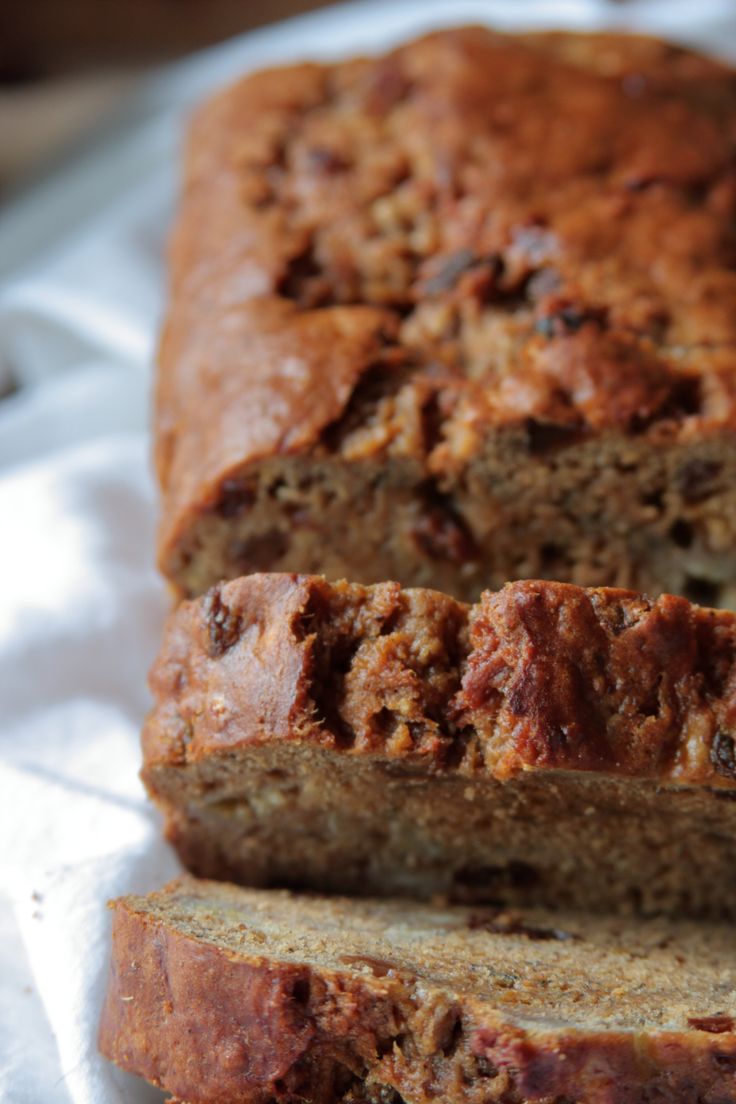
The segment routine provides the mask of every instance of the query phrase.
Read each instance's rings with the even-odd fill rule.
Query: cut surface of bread
[[[294,896],[286,892],[247,890],[185,878],[154,894],[115,901],[112,962],[99,1042],[104,1055],[191,1104],[267,1104],[271,1102],[405,1104],[645,1104],[656,1102],[722,1104],[736,1101],[736,954],[732,928],[661,920],[630,921],[568,913],[432,907],[405,903]]]
[[[166,816],[167,832],[186,865],[196,874],[244,883],[373,895],[407,895],[636,912],[736,918],[736,614],[696,607],[683,599],[528,580],[508,585],[469,608],[435,591],[329,582],[321,577],[257,574],[222,585],[174,612],[150,679],[156,704],[145,725],[143,779]]]
[[[199,594],[219,580],[261,570],[309,571],[371,583],[389,577],[471,599],[511,578],[541,577],[680,593],[708,605],[730,604],[736,575],[736,242],[735,223],[736,83],[732,69],[667,43],[621,35],[500,35],[478,27],[433,34],[381,58],[289,67],[249,76],[204,106],[194,122],[188,148],[180,213],[171,249],[171,306],[161,346],[157,409],[157,463],[164,501],[159,563],[181,594]]]

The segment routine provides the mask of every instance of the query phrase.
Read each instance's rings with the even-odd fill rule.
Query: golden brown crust
[[[172,616],[150,682],[157,703],[144,730],[144,778],[154,767],[189,763],[252,744],[286,741],[308,742],[342,755],[379,754],[425,764],[426,770],[459,770],[500,778],[535,769],[596,772],[674,783],[736,789],[736,614],[706,609],[666,594],[655,601],[630,592],[533,581],[511,583],[498,593],[486,592],[471,609],[438,592],[402,590],[396,583],[366,587],[305,576],[253,575],[217,587],[204,598],[181,605]]]
[[[559,449],[612,437],[644,442],[653,456],[674,446],[721,445],[734,428],[736,324],[733,317],[736,87],[731,69],[661,42],[605,35],[507,36],[469,27],[428,36],[378,60],[301,66],[250,76],[202,108],[191,133],[182,208],[172,247],[172,305],[162,345],[156,453],[165,502],[160,544],[161,563],[183,590],[197,589],[184,560],[200,555],[193,531],[202,518],[222,510],[250,510],[249,474],[266,460],[293,456],[334,462],[333,483],[346,466],[401,467],[426,515],[413,532],[419,555],[473,563],[490,539],[464,495],[478,462],[491,463],[486,487],[494,488],[507,462],[493,457],[499,443],[526,433]],[[449,510],[432,510],[422,502],[428,488],[451,499]],[[259,558],[248,545],[239,555],[244,567]],[[711,524],[703,540],[712,555],[717,540]],[[409,576],[412,558],[403,552],[399,560]],[[620,478],[635,480],[623,457]],[[263,564],[279,560],[273,542]]]
[[[438,1096],[449,1104],[556,1104],[569,1099],[594,1104],[645,1104],[653,1099],[674,1104],[697,1100],[712,1104],[736,1101],[736,1039],[731,1015],[696,1017],[678,1029],[649,1020],[638,1012],[636,991],[620,1000],[616,1023],[601,1027],[593,1004],[578,1003],[574,1021],[555,1022],[554,1008],[527,1010],[524,989],[545,988],[520,962],[543,935],[518,924],[481,947],[477,929],[482,920],[424,909],[410,946],[419,969],[402,960],[402,938],[393,946],[390,926],[385,936],[392,961],[372,957],[376,927],[399,923],[411,930],[413,916],[376,905],[367,921],[351,901],[310,902],[310,912],[323,912],[327,925],[323,932],[301,919],[299,898],[261,894],[263,910],[278,917],[260,934],[259,895],[186,879],[149,898],[124,898],[114,903],[113,954],[99,1040],[103,1055],[192,1104],[265,1104],[273,1100],[327,1104],[348,1101],[424,1104]],[[475,927],[475,941],[466,950],[476,969],[495,977],[489,992],[475,991],[472,977],[461,987],[432,973],[431,956],[422,963],[422,946],[432,922],[449,926],[448,963],[458,954],[451,929]],[[674,930],[660,944],[674,949],[645,952],[633,930],[621,933],[610,959],[620,970],[607,984],[616,986],[647,969],[665,969],[694,948]],[[576,978],[576,944],[570,944],[557,968],[571,986],[591,984],[587,977]],[[344,941],[338,927],[355,935],[355,953],[341,954]],[[188,915],[187,897],[205,904]],[[550,987],[563,984],[552,966]],[[600,939],[592,928],[585,938]]]
[[[122,908],[117,908],[114,926],[114,955],[100,1033],[100,1047],[107,1057],[189,1102],[267,1099],[260,1088],[282,1078],[309,1047],[315,1031],[289,997],[304,971],[284,965],[271,969],[261,962],[235,962],[216,948],[199,948],[196,943]],[[245,1042],[239,1046],[232,1027],[237,1025]]]
[[[630,592],[602,589],[587,591],[564,584],[517,583],[493,595],[487,593],[471,615],[471,644],[460,703],[462,717],[472,722],[494,750],[493,773],[501,777],[532,768],[597,771],[697,784],[736,784],[736,771],[731,767],[736,709],[736,619],[732,613],[703,609],[670,594],[653,601]]]

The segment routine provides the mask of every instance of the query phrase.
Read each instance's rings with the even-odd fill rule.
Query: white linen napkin
[[[301,57],[375,50],[432,25],[480,19],[506,26],[561,25],[591,28],[613,23],[666,34],[736,56],[736,11],[730,2],[651,0],[614,5],[598,0],[528,0],[524,4],[490,0],[425,0],[400,4],[373,0],[323,11],[228,43],[157,75],[131,109],[131,125],[114,143],[47,184],[0,219],[0,267],[7,275],[0,289],[0,388],[12,376],[21,389],[0,402],[0,1015],[0,1099],[11,1104],[142,1104],[161,1095],[114,1069],[96,1054],[95,1037],[107,963],[109,926],[105,902],[110,896],[157,887],[178,869],[139,783],[139,728],[148,704],[145,675],[157,646],[168,600],[153,568],[155,492],[149,466],[148,397],[157,323],[164,294],[162,244],[176,186],[176,149],[185,111],[192,100],[248,67]]]

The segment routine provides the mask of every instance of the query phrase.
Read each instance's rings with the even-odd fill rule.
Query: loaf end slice
[[[433,896],[649,913],[665,912],[717,917],[736,916],[733,851],[736,834],[736,615],[697,607],[683,599],[545,582],[514,582],[469,608],[433,590],[405,590],[391,582],[369,587],[303,576],[254,575],[215,588],[203,599],[181,605],[172,618],[150,680],[156,703],[144,730],[144,782],[166,816],[168,835],[193,873],[253,885],[276,885],[352,894]]]
[[[114,902],[112,965],[100,1032],[102,1054],[191,1104],[265,1104],[274,1100],[308,1104],[360,1101],[375,1104],[424,1104],[439,1099],[448,1104],[561,1104],[643,1104],[652,1100],[736,1102],[736,958],[729,928],[658,921],[628,922],[538,911],[506,912],[295,896],[285,892],[245,890],[186,878],[149,897],[127,897]]]

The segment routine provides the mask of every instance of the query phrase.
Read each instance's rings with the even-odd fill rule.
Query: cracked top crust
[[[736,77],[730,68],[665,43],[627,36],[553,34],[509,36],[474,27],[433,34],[382,57],[327,66],[303,65],[251,75],[204,106],[194,121],[189,141],[182,208],[171,249],[172,306],[160,350],[157,461],[167,505],[163,541],[174,539],[188,512],[214,503],[224,478],[269,455],[337,451],[346,460],[412,456],[435,478],[467,466],[492,428],[531,420],[571,438],[612,431],[685,440],[734,425],[736,322]]]
[[[436,591],[403,589],[393,582],[367,587],[312,576],[252,575],[215,588],[201,600],[183,603],[172,616],[150,680],[156,704],[144,730],[144,774],[155,767],[183,765],[250,745],[275,741],[304,741],[348,755],[374,755],[413,761],[428,771],[456,770],[504,779],[529,770],[591,771],[731,790],[736,786],[736,614],[700,608],[668,594],[653,601],[633,592],[536,581],[512,583],[469,608]]]

